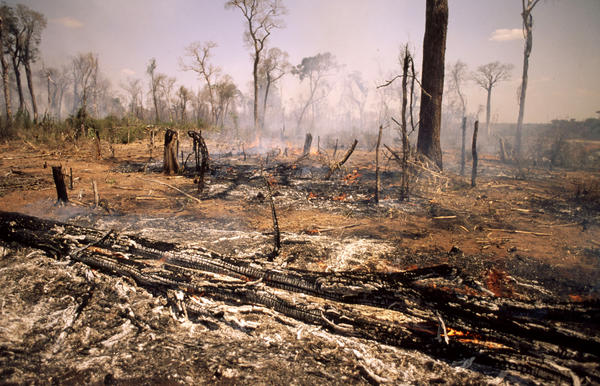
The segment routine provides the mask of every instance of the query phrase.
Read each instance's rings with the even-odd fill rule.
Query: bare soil
[[[114,145],[114,158],[104,143],[104,158],[96,160],[94,143],[65,144],[55,149],[20,141],[0,145],[0,211],[11,211],[103,229],[113,229],[158,240],[202,245],[223,255],[251,259],[267,256],[272,248],[272,221],[262,174],[272,182],[283,246],[275,262],[279,266],[320,271],[393,272],[449,262],[482,283],[496,297],[577,302],[599,301],[600,292],[600,171],[553,170],[502,164],[493,155],[482,155],[476,188],[457,173],[456,155],[444,153],[445,173],[423,170],[413,177],[410,201],[398,201],[399,169],[392,159],[382,161],[382,202],[374,204],[374,153],[359,148],[330,182],[322,180],[327,170],[318,153],[297,163],[299,148],[282,152],[245,154],[208,140],[212,166],[205,193],[197,195],[191,156],[184,175],[166,176],[161,173],[162,149],[154,148],[154,160],[150,163],[148,142]],[[167,301],[125,280],[91,271],[80,263],[70,266],[47,257],[39,251],[3,244],[0,272],[3,293],[0,338],[0,382],[217,383],[335,384],[346,383],[488,383],[537,381],[517,371],[491,369],[472,364],[442,362],[426,355],[355,338],[340,337],[260,308],[233,308],[212,301],[209,307],[224,308],[214,319],[199,321],[181,320],[171,312]],[[60,165],[74,176],[68,205],[58,206],[50,166]],[[93,207],[92,181],[96,181],[104,206]],[[85,307],[75,321],[68,318],[77,307]],[[184,140],[181,147],[186,157],[192,146]],[[96,278],[93,285],[85,278],[91,274]],[[195,200],[171,187],[200,199]],[[252,322],[240,328],[240,321]]]

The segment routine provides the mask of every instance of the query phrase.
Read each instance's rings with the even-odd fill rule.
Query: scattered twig
[[[136,178],[149,182],[157,183],[166,186],[183,194],[189,198],[200,203],[203,201],[183,191],[176,187],[164,182],[152,179],[147,179],[136,176]]]
[[[552,234],[548,233],[536,232],[519,230],[501,229],[494,228],[490,228],[487,230],[494,231],[512,233],[529,234],[537,236],[552,236]]]

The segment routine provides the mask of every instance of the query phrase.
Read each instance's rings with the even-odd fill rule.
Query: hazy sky
[[[179,71],[178,59],[191,42],[213,40],[219,45],[214,51],[214,62],[232,76],[242,91],[246,92],[251,78],[250,54],[243,41],[244,24],[239,10],[224,9],[224,0],[24,0],[19,1],[44,14],[49,22],[42,38],[42,56],[47,64],[56,66],[66,62],[76,53],[92,51],[99,54],[101,68],[111,79],[115,88],[128,77],[145,79],[145,68],[150,58],[156,57],[159,71],[176,77],[179,83],[196,88],[200,84],[193,74]],[[284,0],[289,12],[284,17],[286,27],[273,33],[270,45],[279,47],[289,53],[292,64],[297,64],[304,57],[327,51],[332,52],[347,71],[360,70],[372,86],[399,70],[397,59],[400,45],[407,42],[415,49],[417,58],[421,56],[425,9],[425,0]],[[542,122],[558,118],[584,118],[597,116],[595,112],[600,109],[600,0],[542,0],[534,10],[533,52],[531,56],[525,122]],[[446,64],[462,59],[473,70],[485,63],[496,61],[515,64],[512,80],[498,84],[493,95],[492,113],[502,122],[515,122],[518,114],[517,94],[523,59],[523,42],[520,16],[521,0],[449,0],[449,19]],[[472,113],[485,103],[485,91],[472,84],[467,87],[468,109]]]

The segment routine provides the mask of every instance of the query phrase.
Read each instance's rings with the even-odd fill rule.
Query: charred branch
[[[469,277],[446,265],[393,273],[369,273],[345,272],[329,273],[269,268],[268,264],[249,263],[239,259],[227,258],[205,249],[153,241],[138,237],[100,231],[14,213],[0,212],[0,239],[42,249],[55,256],[81,262],[109,274],[130,277],[140,285],[164,296],[172,289],[184,293],[182,301],[189,313],[206,312],[192,298],[197,294],[226,302],[261,305],[301,321],[320,326],[338,334],[355,336],[401,347],[417,349],[441,359],[453,361],[474,357],[478,364],[518,370],[548,382],[571,382],[574,376],[598,384],[600,376],[591,363],[597,363],[600,350],[600,338],[596,333],[582,334],[577,330],[583,323],[596,332],[600,308],[597,302],[570,303],[532,302],[492,297],[480,292]],[[351,305],[364,304],[400,313],[397,319],[382,320]],[[453,292],[434,282],[460,284],[470,291]],[[302,293],[320,298],[319,302],[310,302],[304,298],[288,298],[287,292]],[[448,340],[448,344],[439,344],[435,330],[438,326]],[[217,279],[209,273],[218,273],[230,277],[227,281]],[[275,293],[272,288],[283,290]]]
[[[273,224],[273,249],[269,257],[269,260],[272,260],[278,256],[280,252],[281,248],[281,239],[280,232],[277,215],[275,207],[272,193],[271,184],[267,178],[263,178],[265,183],[267,192],[267,197],[269,201],[271,212]]]
[[[205,177],[206,173],[209,169],[209,155],[207,147],[201,131],[196,132],[194,131],[188,131],[188,135],[193,139],[193,149],[195,157],[197,178],[198,190],[198,194],[200,194],[204,191],[205,185]]]
[[[325,178],[327,180],[329,180],[335,172],[341,168],[346,162],[352,154],[356,147],[358,142],[359,141],[355,139],[354,141],[344,156],[340,161],[336,162],[329,166],[329,170]]]

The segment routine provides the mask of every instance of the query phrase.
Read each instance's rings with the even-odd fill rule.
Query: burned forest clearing
[[[183,382],[411,383],[598,382],[600,234],[600,177],[599,173],[537,167],[522,168],[500,161],[496,155],[480,154],[477,186],[459,174],[459,160],[445,152],[446,170],[411,158],[410,199],[400,201],[401,169],[390,147],[381,146],[379,203],[375,202],[376,179],[375,148],[349,141],[338,148],[322,144],[304,154],[301,143],[261,148],[260,143],[231,146],[214,135],[205,139],[210,159],[200,194],[194,154],[195,141],[181,133],[177,158],[184,168],[174,175],[164,174],[162,141],[140,140],[99,150],[108,156],[97,159],[97,141],[81,141],[54,148],[42,147],[26,140],[1,144],[0,173],[2,312],[1,353],[3,380],[36,380],[40,370],[51,380]],[[69,202],[58,202],[51,168],[61,164]]]

